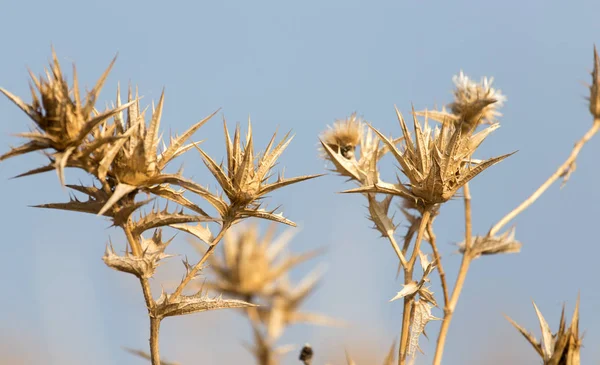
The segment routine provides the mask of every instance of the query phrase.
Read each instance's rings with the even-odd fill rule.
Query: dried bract
[[[96,148],[109,140],[100,141],[92,146],[86,143],[88,135],[99,125],[128,106],[124,105],[99,113],[95,111],[94,106],[105,81],[116,59],[114,59],[92,89],[85,95],[85,101],[81,100],[77,76],[74,68],[73,77],[73,86],[71,90],[61,70],[56,54],[53,49],[50,70],[46,70],[46,78],[37,78],[31,73],[32,82],[35,87],[31,86],[32,103],[28,104],[18,97],[0,87],[0,91],[5,95],[34,121],[35,125],[33,132],[19,134],[19,136],[28,140],[28,142],[0,156],[0,161],[15,156],[39,150],[51,149],[55,152],[50,152],[51,164],[41,172],[56,168],[61,181],[64,185],[63,169],[68,166],[79,167],[85,162],[80,161],[82,152],[91,147]]]
[[[155,109],[153,105],[151,120],[147,127],[144,118],[144,112],[140,110],[138,97],[133,98],[131,88],[128,94],[127,121],[123,120],[121,113],[117,114],[114,122],[116,126],[115,133],[122,137],[101,154],[100,158],[95,156],[100,153],[92,154],[92,158],[100,159],[97,175],[100,181],[105,181],[107,176],[115,181],[115,185],[113,195],[100,212],[101,214],[126,195],[138,189],[150,188],[157,185],[166,184],[186,185],[187,181],[179,175],[166,174],[162,172],[169,162],[194,146],[194,144],[184,145],[187,139],[216,113],[211,114],[191,127],[179,137],[172,139],[169,147],[164,146],[163,151],[158,151],[160,140],[159,130],[164,102],[164,90]],[[117,107],[121,107],[120,90],[117,90]],[[173,195],[171,190],[170,194],[164,194],[161,196],[169,200]],[[153,192],[160,195],[162,191],[158,190]]]
[[[372,185],[346,191],[350,193],[382,193],[396,195],[415,201],[415,205],[422,207],[432,207],[437,204],[442,203],[453,197],[457,190],[486,169],[512,154],[509,154],[479,162],[472,161],[471,156],[491,131],[497,128],[496,124],[474,135],[463,134],[461,128],[453,123],[443,123],[441,129],[437,127],[433,131],[426,122],[422,127],[413,110],[415,139],[414,141],[400,112],[396,109],[405,142],[405,149],[398,149],[394,142],[377,130],[373,129],[399,162],[402,172],[409,180],[408,187],[401,183],[393,184],[382,182],[378,182]]]
[[[563,307],[559,324],[559,328],[556,333],[552,333],[548,324],[536,305],[533,303],[540,325],[542,333],[542,340],[538,341],[534,336],[507,316],[505,316],[510,323],[526,338],[543,360],[543,365],[580,365],[580,349],[582,345],[582,337],[579,332],[579,298],[578,298],[570,325],[567,329],[565,319],[565,308]]]
[[[362,119],[357,117],[355,112],[349,118],[342,120],[337,120],[334,124],[321,134],[320,139],[330,148],[337,153],[341,154],[346,159],[355,159],[355,151],[361,140],[364,128]],[[328,155],[324,154],[324,158]]]
[[[419,338],[422,333],[424,335],[425,327],[430,320],[441,320],[431,314],[432,305],[422,300],[415,300],[412,304],[413,307],[411,312],[410,333],[409,347],[407,353],[410,356],[415,356],[417,350],[422,353],[422,352],[419,346]]]
[[[592,82],[590,86],[589,109],[594,118],[600,118],[600,56],[599,58],[595,45],[594,48],[594,65],[593,70],[591,74],[592,78]]]
[[[515,240],[515,229],[513,228],[498,236],[476,236],[472,238],[472,246],[469,252],[472,258],[476,258],[482,255],[487,255],[511,253],[519,253],[522,246],[522,243]],[[459,252],[464,254],[466,250],[466,243],[464,241],[458,244]]]
[[[454,97],[454,101],[449,106],[453,114],[457,116],[468,125],[475,127],[482,122],[493,123],[498,117],[502,115],[498,110],[507,99],[499,90],[492,88],[493,78],[484,77],[478,84],[469,79],[461,70],[459,74],[452,78],[455,84]]]
[[[160,297],[156,302],[156,306],[154,309],[154,315],[158,318],[163,318],[171,316],[178,316],[219,309],[236,308],[244,308],[253,307],[256,305],[240,300],[224,299],[220,296],[216,297],[209,297],[200,290],[196,294],[188,296],[181,295],[174,299],[163,292]]]
[[[119,271],[130,273],[140,278],[148,279],[153,276],[155,271],[159,264],[159,261],[172,256],[163,252],[171,241],[162,242],[162,231],[158,228],[150,239],[141,238],[142,257],[133,256],[127,251],[124,256],[117,256],[111,244],[107,245],[103,260],[107,266]]]
[[[294,226],[295,224],[274,211],[269,211],[262,209],[259,200],[267,194],[282,187],[317,177],[321,175],[309,175],[285,179],[281,173],[275,182],[268,182],[271,172],[279,157],[292,140],[288,133],[278,144],[274,145],[276,135],[274,135],[263,153],[255,155],[253,141],[251,123],[248,123],[248,129],[244,144],[242,140],[239,124],[236,128],[233,141],[232,141],[225,122],[224,126],[226,141],[227,163],[226,167],[222,164],[218,164],[207,154],[203,150],[199,149],[205,163],[229,199],[229,204],[220,196],[215,195],[200,187],[193,188],[188,185],[181,185],[187,189],[204,197],[219,213],[224,220],[233,221],[247,217],[254,217],[271,220]]]

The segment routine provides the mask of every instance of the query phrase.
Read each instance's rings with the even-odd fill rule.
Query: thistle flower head
[[[377,163],[390,149],[386,146],[380,147],[380,139],[367,127],[367,123],[357,119],[354,114],[346,120],[335,122],[340,124],[338,128],[341,132],[342,136],[347,135],[348,125],[351,125],[357,139],[353,139],[351,144],[336,142],[344,139],[340,137],[336,137],[336,126],[324,132],[320,137],[322,157],[330,161],[334,164],[336,172],[353,180],[361,185],[371,185],[379,182],[379,174]],[[394,144],[400,143],[403,138],[394,140]],[[358,145],[359,150],[355,149]]]
[[[320,136],[321,140],[333,150],[340,154],[347,159],[354,159],[356,148],[362,140],[362,136],[364,129],[364,123],[362,119],[356,116],[354,112],[351,116],[345,119],[335,121],[332,127],[330,127]],[[327,153],[323,155],[327,158]]]
[[[408,199],[412,199],[421,206],[433,206],[446,201],[453,197],[457,190],[487,168],[499,162],[510,155],[509,154],[483,161],[473,161],[471,157],[477,148],[492,131],[498,128],[497,123],[473,135],[462,133],[462,127],[449,120],[442,123],[441,129],[437,127],[433,130],[429,127],[426,120],[423,126],[417,119],[417,115],[413,110],[414,140],[400,112],[396,109],[399,122],[403,132],[404,148],[397,148],[396,142],[386,137],[379,130],[373,129],[391,152],[398,162],[405,177],[409,180],[406,186],[402,183],[394,184],[379,182],[346,191],[352,193],[383,193],[401,196]]]
[[[225,202],[222,197],[210,193],[204,188],[189,189],[207,199],[217,210],[223,219],[234,220],[252,216],[284,223],[290,225],[295,224],[279,214],[261,209],[259,200],[269,193],[285,186],[314,178],[321,175],[309,175],[291,178],[284,178],[281,172],[276,181],[268,182],[272,174],[272,169],[280,156],[289,144],[292,138],[288,134],[275,146],[275,133],[263,153],[255,154],[254,147],[251,122],[249,120],[245,141],[242,141],[240,126],[237,126],[232,140],[224,120],[224,126],[227,157],[227,165],[217,163],[206,153],[198,148],[204,162],[215,178],[230,202]]]
[[[493,123],[501,114],[498,110],[507,99],[499,90],[492,88],[493,78],[484,77],[478,84],[471,80],[461,70],[459,74],[453,77],[455,86],[454,95],[454,100],[449,106],[453,114],[457,116],[469,125],[477,126],[481,122]]]
[[[63,74],[56,54],[53,49],[50,70],[46,70],[46,77],[38,78],[31,73],[32,82],[34,86],[30,86],[32,98],[31,104],[27,104],[23,100],[4,89],[0,87],[0,91],[29,116],[35,124],[33,132],[18,134],[29,141],[0,156],[0,161],[12,157],[35,151],[50,149],[54,151],[49,153],[51,163],[48,167],[32,171],[19,176],[48,171],[55,167],[64,186],[63,170],[67,166],[81,167],[80,154],[88,154],[90,148],[95,148],[108,141],[107,140],[91,145],[85,143],[89,134],[100,124],[126,107],[125,105],[99,113],[95,111],[94,106],[106,79],[116,59],[114,59],[92,89],[86,94],[85,101],[81,99],[77,76],[74,68],[72,89],[70,89],[66,79]]]

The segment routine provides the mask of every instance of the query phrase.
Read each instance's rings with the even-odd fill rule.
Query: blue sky
[[[495,83],[508,97],[500,127],[477,152],[484,158],[518,150],[516,154],[478,177],[472,185],[475,232],[481,234],[535,189],[566,158],[573,144],[592,123],[584,99],[592,63],[592,46],[600,38],[599,3],[591,1],[418,2],[414,1],[195,2],[119,1],[109,0],[100,2],[56,1],[7,2],[0,13],[3,61],[0,70],[0,86],[28,98],[27,67],[41,73],[53,44],[66,71],[76,61],[81,82],[90,87],[118,51],[118,60],[102,95],[102,102],[113,100],[117,82],[138,84],[145,103],[157,99],[165,86],[164,131],[178,132],[222,106],[222,112],[196,134],[212,156],[224,156],[221,116],[231,124],[252,118],[258,145],[264,145],[275,129],[293,131],[296,137],[280,161],[288,176],[324,172],[325,164],[316,153],[317,137],[326,125],[355,111],[387,134],[401,134],[393,112],[395,103],[406,114],[412,105],[419,109],[450,103],[453,76],[462,70],[471,77],[495,76]],[[0,189],[3,262],[0,275],[4,296],[0,303],[0,353],[13,354],[28,364],[144,364],[123,351],[121,347],[145,348],[148,331],[141,294],[134,279],[106,268],[100,259],[109,236],[117,243],[121,235],[97,217],[33,209],[27,206],[68,199],[53,173],[14,181],[8,178],[44,162],[40,156],[33,155],[0,163]],[[501,315],[506,313],[540,335],[530,300],[534,299],[553,327],[557,325],[563,301],[571,312],[577,295],[581,291],[581,326],[586,332],[582,354],[584,364],[600,361],[600,327],[596,231],[600,197],[595,183],[600,176],[595,157],[600,153],[600,140],[593,140],[582,152],[574,175],[564,189],[554,185],[536,204],[516,219],[517,236],[524,244],[521,254],[481,258],[473,264],[450,331],[444,364],[527,364],[537,361],[534,352]],[[312,343],[320,360],[341,364],[344,348],[358,355],[364,348],[379,351],[381,358],[400,329],[402,304],[387,302],[401,287],[395,276],[396,255],[369,225],[361,197],[335,194],[347,187],[341,178],[330,175],[272,194],[272,206],[283,204],[284,213],[301,227],[291,247],[299,251],[325,246],[328,252],[318,260],[329,267],[323,284],[305,306],[351,322],[347,330],[299,326],[291,329],[283,343]],[[186,363],[248,363],[249,357],[240,344],[251,332],[241,316],[224,311],[166,320],[162,333],[162,351],[166,357]],[[452,243],[463,240],[462,203],[458,200],[445,205],[435,227],[449,277],[454,279],[461,259]],[[19,142],[10,135],[26,130],[30,121],[5,98],[0,99],[0,144],[2,151]],[[214,184],[196,154],[184,157],[185,175],[202,182]],[[417,363],[430,363],[434,348],[434,340],[421,342],[426,354]],[[173,251],[190,252],[182,235],[173,244]],[[394,164],[386,159],[381,168],[393,174]],[[69,171],[69,181],[90,179]],[[440,326],[435,322],[427,331],[434,335]],[[176,264],[163,268],[167,273],[181,268]],[[284,362],[295,364],[295,352]],[[306,263],[297,276],[312,268]]]

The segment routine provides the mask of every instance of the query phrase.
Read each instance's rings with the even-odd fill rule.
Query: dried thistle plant
[[[530,333],[510,318],[511,317],[505,316],[510,323],[523,335],[541,357],[544,365],[580,365],[580,351],[583,336],[579,332],[579,297],[578,297],[570,325],[567,329],[566,325],[564,304],[561,314],[558,332],[552,333],[550,327],[535,303],[533,305],[537,315],[542,333],[542,338],[540,342]]]
[[[499,109],[507,98],[492,86],[493,79],[484,78],[478,83],[472,81],[462,71],[454,79],[454,99],[448,106],[438,110],[413,111],[413,134],[409,130],[400,112],[395,109],[402,131],[402,137],[398,139],[389,138],[375,128],[352,115],[347,120],[339,121],[320,136],[324,158],[332,162],[335,172],[358,184],[357,188],[346,190],[345,193],[361,193],[367,198],[370,220],[374,221],[374,228],[390,241],[404,272],[404,286],[392,300],[403,299],[404,305],[398,364],[406,364],[408,354],[414,359],[420,336],[427,322],[437,318],[430,313],[438,304],[433,294],[425,284],[434,268],[438,272],[444,299],[444,312],[433,363],[440,365],[449,327],[472,259],[485,255],[520,252],[521,244],[514,238],[514,228],[502,234],[497,234],[506,224],[534,202],[550,185],[560,178],[566,181],[574,170],[576,157],[583,146],[600,129],[600,75],[600,59],[594,49],[594,68],[590,89],[589,108],[594,118],[593,126],[576,145],[566,162],[530,197],[503,218],[485,235],[473,236],[469,182],[486,169],[508,157],[511,153],[484,160],[474,159],[478,147],[498,126]],[[459,245],[462,260],[454,288],[450,294],[433,228],[433,220],[439,213],[440,206],[453,198],[462,187],[465,209],[465,238]],[[395,184],[380,180],[378,163],[382,155],[390,151],[399,165],[401,176]],[[399,224],[395,223],[391,203],[394,197],[400,197],[400,209],[409,222],[401,249],[394,236]],[[429,241],[434,259],[432,264],[421,249],[422,240]],[[420,258],[423,274],[421,280],[413,280],[416,258]],[[432,129],[426,121],[430,120],[440,123]],[[371,129],[376,135],[375,139],[370,135]],[[419,122],[419,117],[425,118],[424,123]],[[378,199],[376,195],[383,195],[383,199]],[[383,149],[378,148],[381,141]]]
[[[317,325],[339,325],[339,322],[321,314],[304,312],[300,307],[304,300],[313,293],[323,274],[319,271],[310,272],[296,287],[292,287],[288,279],[288,273],[298,265],[311,259],[318,255],[319,251],[312,251],[295,255],[287,252],[287,247],[293,236],[289,230],[275,238],[275,226],[271,225],[265,234],[260,236],[257,225],[245,225],[225,234],[221,255],[212,255],[209,261],[208,272],[212,274],[210,279],[201,285],[215,291],[247,302],[258,303],[259,307],[245,308],[245,313],[252,326],[254,343],[246,346],[253,355],[258,365],[276,365],[280,363],[280,357],[292,349],[291,345],[281,346],[276,345],[286,328],[294,324],[303,323]]]
[[[68,202],[44,204],[37,207],[65,210],[102,215],[111,219],[114,226],[123,230],[126,238],[125,250],[117,251],[110,242],[106,249],[103,261],[113,269],[136,276],[140,282],[150,321],[150,358],[153,365],[161,364],[159,348],[159,335],[160,323],[164,318],[226,308],[252,308],[256,305],[240,299],[223,299],[220,294],[211,297],[201,289],[190,295],[182,294],[187,286],[199,273],[222,237],[233,224],[248,217],[257,217],[291,225],[295,224],[281,215],[263,208],[261,200],[266,194],[279,188],[316,177],[315,175],[284,179],[282,175],[275,181],[269,181],[274,165],[292,138],[286,138],[275,146],[273,138],[263,153],[255,154],[250,126],[244,143],[238,126],[232,142],[225,125],[227,160],[227,167],[215,164],[213,159],[201,150],[202,159],[228,197],[227,201],[219,194],[213,194],[200,184],[182,176],[181,170],[173,175],[163,170],[172,160],[193,148],[197,148],[197,143],[186,143],[198,129],[210,119],[216,112],[196,123],[180,136],[172,137],[168,147],[162,141],[160,126],[165,97],[163,92],[156,107],[152,104],[150,120],[147,124],[145,118],[146,109],[141,108],[136,87],[135,97],[130,87],[126,103],[122,105],[119,86],[113,108],[98,113],[95,106],[100,91],[114,62],[109,67],[83,101],[75,72],[73,76],[73,87],[69,87],[53,50],[50,71],[46,71],[46,78],[37,78],[32,74],[32,102],[28,104],[4,89],[0,90],[35,122],[35,132],[19,134],[28,141],[1,156],[0,160],[42,150],[50,160],[49,164],[24,173],[18,176],[27,176],[56,169],[61,183],[65,186],[64,169],[69,168],[81,168],[94,178],[94,184],[66,185],[69,189],[88,197],[85,201],[73,195]],[[196,265],[185,262],[185,277],[172,293],[162,292],[157,300],[152,294],[149,283],[161,261],[173,256],[165,252],[171,239],[163,240],[163,229],[170,227],[188,232],[206,242],[210,246]],[[211,217],[202,207],[190,200],[190,194],[199,196],[217,210],[219,217]],[[221,227],[216,237],[211,234],[207,224],[217,224]],[[142,208],[154,199],[154,205],[149,211]],[[154,231],[149,239],[143,235],[146,231]],[[139,199],[139,193],[147,195],[148,199]]]
[[[336,172],[358,183],[359,187],[344,191],[348,193],[362,193],[367,199],[370,219],[374,222],[376,230],[389,240],[397,255],[404,272],[405,287],[396,298],[404,298],[403,325],[399,353],[399,362],[404,364],[407,354],[414,355],[415,333],[419,333],[426,305],[438,305],[432,295],[418,296],[425,299],[417,300],[417,282],[412,280],[417,257],[423,256],[420,245],[427,233],[435,258],[439,260],[439,254],[433,239],[431,224],[441,205],[454,197],[457,191],[484,170],[506,158],[509,154],[483,161],[473,160],[472,156],[486,137],[500,125],[495,124],[475,133],[480,118],[499,115],[492,105],[498,100],[489,98],[493,93],[486,80],[484,85],[473,85],[461,74],[461,82],[457,82],[457,87],[465,89],[455,91],[456,98],[451,109],[457,113],[447,118],[439,118],[441,126],[433,129],[426,123],[429,114],[425,113],[425,124],[419,122],[417,112],[413,111],[414,138],[398,109],[396,113],[403,133],[400,139],[389,138],[373,127],[356,120],[355,114],[345,121],[338,121],[334,127],[323,134],[321,140],[323,149],[326,153],[325,158],[333,162]],[[393,221],[394,215],[390,212],[391,200],[397,196],[403,201],[405,216],[411,217],[412,223],[405,237],[405,246],[401,250],[394,237],[397,226]],[[383,155],[390,151],[399,164],[402,174],[408,182],[389,183],[381,180],[377,164]],[[412,254],[408,256],[410,241],[416,231],[417,235]],[[351,153],[359,142],[361,156],[357,157],[357,153]],[[478,116],[477,124],[464,116],[471,118],[473,114]],[[379,201],[375,194],[382,194],[386,197]],[[433,270],[432,266],[426,270],[424,278]],[[417,216],[410,214],[409,209],[417,210]],[[354,138],[348,138],[349,130],[353,131]],[[477,87],[488,91],[479,93]],[[384,146],[383,150],[378,147],[381,141]],[[377,137],[370,135],[371,129]],[[408,331],[413,331],[412,337]]]

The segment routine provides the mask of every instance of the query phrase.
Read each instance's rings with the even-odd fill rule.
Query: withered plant
[[[588,107],[594,118],[592,127],[575,146],[567,161],[527,199],[493,226],[486,235],[474,235],[472,231],[472,216],[469,183],[484,171],[510,156],[513,152],[486,159],[478,159],[477,149],[490,134],[499,127],[500,108],[507,98],[492,86],[493,79],[484,78],[477,84],[461,72],[455,78],[454,101],[440,110],[412,111],[412,133],[401,112],[395,109],[402,133],[400,138],[389,138],[369,123],[353,114],[348,118],[337,121],[320,135],[322,157],[331,162],[334,171],[358,186],[342,192],[362,195],[367,199],[368,215],[376,230],[389,241],[398,259],[400,270],[404,275],[404,286],[390,301],[403,300],[402,324],[398,354],[398,365],[414,362],[419,346],[419,339],[429,321],[442,320],[433,364],[440,365],[450,324],[472,260],[484,255],[519,252],[522,244],[515,239],[514,227],[500,233],[507,223],[528,207],[551,185],[560,178],[567,180],[575,168],[575,160],[582,147],[600,129],[600,62],[594,49],[594,67]],[[434,232],[434,221],[442,206],[457,197],[458,190],[462,188],[465,211],[465,238],[459,245],[462,262],[452,290],[449,286]],[[555,340],[549,341],[549,331],[543,325],[544,347],[529,339],[547,364],[579,364],[579,348],[581,343],[576,323],[566,330],[561,320],[561,328]],[[391,154],[399,166],[398,180],[394,182],[383,181],[380,177],[379,162],[386,153]],[[439,304],[429,285],[431,273],[438,272],[442,292],[440,302],[444,304],[438,319],[432,312]],[[400,222],[394,220],[395,210],[391,209],[394,198],[409,225],[400,245],[395,237]],[[422,246],[423,241],[429,242],[432,258]],[[421,271],[416,273],[416,260],[420,262]],[[429,121],[436,123],[435,128],[430,126]]]
[[[75,68],[71,87],[63,73],[54,50],[49,69],[39,78],[32,73],[31,102],[27,103],[4,89],[0,90],[5,95],[34,121],[33,131],[19,134],[26,142],[0,156],[0,161],[35,151],[42,151],[49,160],[47,165],[22,173],[19,177],[56,170],[61,184],[87,198],[83,199],[74,196],[66,203],[43,204],[38,207],[103,215],[124,232],[126,239],[124,250],[115,250],[110,242],[102,259],[110,268],[137,276],[141,286],[150,322],[149,357],[153,365],[160,365],[159,332],[161,321],[165,318],[224,308],[253,308],[252,298],[225,299],[220,296],[210,296],[201,290],[188,294],[183,292],[200,273],[225,234],[236,223],[250,217],[265,219],[294,226],[293,222],[273,210],[267,209],[263,199],[265,195],[279,188],[316,177],[316,175],[271,179],[274,165],[291,140],[289,134],[277,143],[275,134],[263,152],[255,152],[250,121],[244,137],[238,124],[232,139],[224,121],[226,156],[226,164],[218,164],[195,143],[186,143],[216,112],[199,121],[179,136],[171,137],[167,147],[162,141],[160,126],[165,97],[163,92],[157,104],[142,109],[137,90],[129,89],[126,103],[122,103],[119,87],[113,107],[99,112],[95,106],[100,92],[113,65],[114,60],[89,92],[81,95]],[[157,299],[152,293],[149,283],[161,261],[172,256],[166,252],[171,239],[163,239],[163,229],[168,227],[187,232],[203,241],[208,247],[197,263],[191,264],[185,261],[185,276],[172,292],[162,292]],[[180,171],[172,175],[164,170],[173,159],[191,150],[197,152],[217,181],[223,193],[213,192],[197,182],[185,178]],[[94,178],[95,183],[74,185],[65,183],[66,168],[82,169]],[[200,202],[206,202],[217,212],[216,216],[210,216]],[[209,225],[218,226],[218,234],[212,235]],[[302,296],[297,291],[291,291],[284,294]],[[155,205],[150,209],[143,209],[151,201]]]
[[[320,325],[337,325],[341,323],[321,314],[302,311],[300,307],[307,297],[313,293],[322,276],[322,270],[317,269],[307,274],[301,282],[294,286],[289,282],[288,273],[296,266],[318,256],[320,249],[296,255],[288,252],[287,247],[294,234],[289,230],[276,237],[275,233],[276,225],[271,225],[265,234],[261,236],[256,225],[246,225],[228,232],[225,236],[221,254],[210,256],[208,270],[211,275],[207,282],[196,284],[208,289],[246,302],[258,304],[258,307],[248,307],[243,309],[252,327],[254,343],[246,346],[254,357],[257,365],[280,365],[280,356],[293,349],[292,345],[277,346],[277,343],[287,327],[300,323]]]

